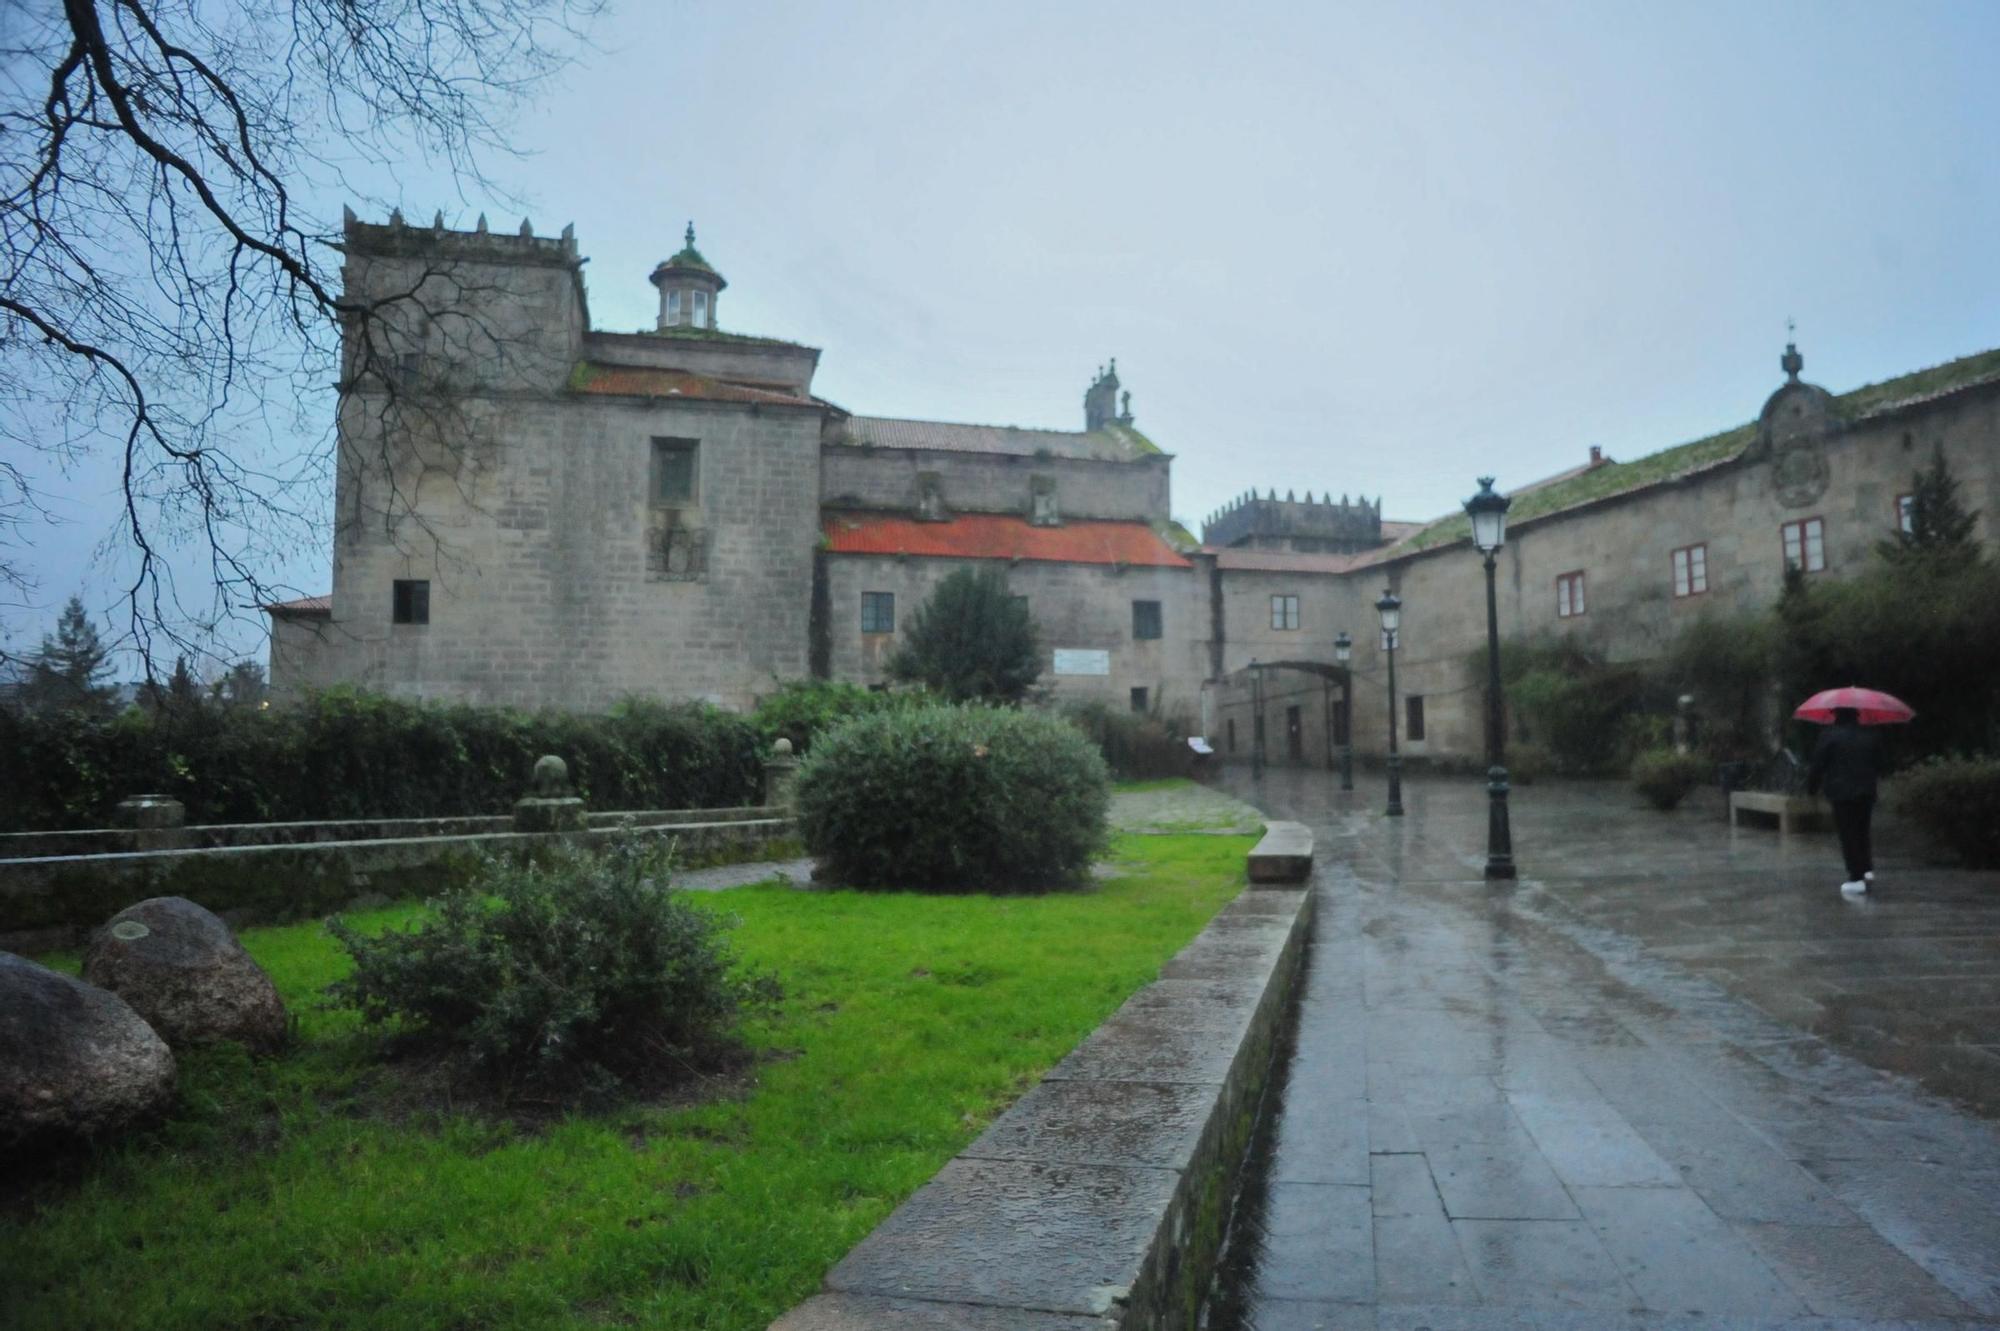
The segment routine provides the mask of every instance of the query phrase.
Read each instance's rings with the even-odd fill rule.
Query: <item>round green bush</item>
[[[1985,869],[2000,867],[2000,758],[1981,756],[1936,757],[1896,775],[1891,787],[1891,803],[1896,813],[1920,830],[1929,846],[1958,856],[1968,868]]]
[[[797,797],[802,837],[834,879],[860,887],[1012,891],[1035,890],[1079,881],[1105,843],[1110,781],[1104,761],[1091,741],[1056,714],[976,706],[927,705],[863,716],[823,733],[798,772]]]
[[[1711,764],[1696,753],[1677,753],[1673,748],[1662,748],[1645,750],[1632,762],[1631,777],[1639,793],[1654,807],[1663,811],[1675,808],[1685,796],[1707,780],[1711,770]]]

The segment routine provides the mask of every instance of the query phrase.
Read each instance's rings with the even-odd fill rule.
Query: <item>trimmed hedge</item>
[[[0,788],[0,829],[35,830],[104,826],[118,800],[136,793],[165,793],[184,802],[190,823],[214,823],[500,814],[527,791],[534,759],[548,752],[565,758],[576,791],[596,809],[725,807],[757,802],[762,781],[757,732],[743,719],[706,705],[629,701],[601,714],[414,703],[337,688],[292,705],[265,710],[208,706],[131,709],[106,721],[72,713],[21,715],[0,710],[0,764],[11,776]]]
[[[800,769],[796,788],[801,830],[808,847],[838,881],[862,887],[1019,891],[1077,882],[1105,843],[1110,781],[1104,761],[1090,741],[1058,715],[976,706],[927,705],[864,716],[822,734]]]
[[[1969,868],[1986,869],[2000,867],[2000,757],[1951,757],[1930,759],[1897,775],[1891,788],[1894,812],[1920,829],[1933,844],[1957,855]]]

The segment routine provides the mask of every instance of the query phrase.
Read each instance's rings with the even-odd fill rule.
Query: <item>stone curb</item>
[[[987,1130],[855,1247],[827,1276],[823,1291],[772,1323],[772,1331],[1034,1331],[1193,1326],[1214,1269],[1235,1188],[1311,926],[1310,888],[1252,885],[1219,912],[1207,928]]]

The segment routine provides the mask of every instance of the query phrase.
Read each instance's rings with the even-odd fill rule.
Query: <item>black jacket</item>
[[[1830,801],[1870,800],[1876,798],[1879,743],[1876,734],[1857,725],[1832,725],[1819,737],[1811,758],[1807,779],[1807,793],[1818,794],[1822,789]]]

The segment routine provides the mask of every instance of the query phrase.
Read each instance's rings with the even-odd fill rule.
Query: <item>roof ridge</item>
[[[1088,430],[1080,431],[1065,430],[1054,427],[1028,426],[987,422],[946,420],[928,417],[885,416],[857,413],[849,418],[853,420],[875,420],[917,424],[953,426],[981,429],[1014,430],[1025,432],[1074,435],[1080,437],[1098,433],[1110,433],[1106,430],[1092,431]]]

